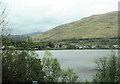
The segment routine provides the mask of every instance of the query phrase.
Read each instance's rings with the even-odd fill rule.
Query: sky
[[[20,34],[36,32],[44,32],[49,30],[53,28],[62,24],[63,24],[79,20],[82,18],[90,16],[96,14],[101,14],[113,11],[117,11],[118,9],[118,1],[120,0],[4,0],[7,9],[9,26],[13,29],[12,34]]]

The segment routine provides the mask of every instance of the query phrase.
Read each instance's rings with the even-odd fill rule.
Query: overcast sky
[[[120,0],[6,0],[7,4],[8,16],[10,26],[13,28],[13,34],[18,34],[29,33],[33,32],[42,31],[43,32],[53,28],[61,24],[63,24],[78,20],[79,20],[82,18],[90,16],[96,14],[100,14],[118,10],[118,1]]]

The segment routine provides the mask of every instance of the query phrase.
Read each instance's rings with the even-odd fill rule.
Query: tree
[[[30,83],[34,80],[41,82],[44,82],[44,78],[45,74],[42,70],[41,60],[36,58],[38,57],[36,56],[39,56],[35,53],[33,49],[29,50],[29,48],[31,44],[31,42],[32,42],[30,38],[26,39],[24,43],[25,43],[24,46],[25,44],[24,49],[26,50],[16,50],[8,47],[10,42],[10,41],[7,37],[6,35],[5,39],[3,35],[4,42],[3,40],[3,46],[6,46],[5,50],[2,51],[2,83],[23,83],[25,82]],[[16,40],[16,45],[20,45],[18,47],[22,46],[22,44],[24,40]]]
[[[115,83],[120,81],[119,76],[120,78],[120,75],[117,74],[120,74],[119,70],[120,72],[119,68],[120,69],[119,67],[120,65],[118,62],[117,57],[116,57],[114,52],[112,51],[110,55],[109,56],[101,57],[98,59],[96,61],[97,66],[96,67],[97,72],[95,77],[93,79],[94,82],[114,82]]]
[[[0,3],[0,32],[2,39],[9,36],[12,30],[13,29],[8,28],[7,24],[8,24],[7,20],[6,16],[7,17],[6,11],[6,7],[2,4],[4,4],[1,0]]]
[[[58,63],[57,58],[53,58],[51,53],[48,51],[46,51],[42,60],[43,67],[43,71],[46,73],[45,80],[48,82],[58,82],[58,80],[60,76],[61,68],[59,62]]]
[[[62,47],[62,44],[59,44],[59,47]]]
[[[68,67],[67,70],[62,70],[61,77],[61,81],[64,82],[70,82],[72,84],[73,82],[77,82],[77,80],[79,77],[73,70],[73,69]]]
[[[45,78],[46,82],[71,82],[69,83],[77,82],[77,80],[79,76],[74,72],[72,68],[68,68],[67,70],[61,69],[59,62],[58,63],[57,58],[53,58],[51,53],[48,51],[46,51],[42,60],[43,70],[46,74]]]
[[[48,46],[53,48],[54,46],[55,45],[51,42],[49,42]]]
[[[44,82],[44,78],[45,74],[42,70],[41,60],[36,58],[37,54],[32,51],[28,51],[24,50],[20,51],[12,50],[7,50],[5,51],[4,51],[2,55],[3,57],[2,62],[3,60],[3,66],[2,64],[3,68],[2,70],[3,72],[3,83],[9,82],[10,83],[19,83],[28,82],[32,82],[34,80],[42,82]]]
[[[3,7],[3,4],[1,0],[0,2],[0,84],[2,81],[2,51],[1,53],[2,41],[3,36],[4,34],[4,37],[6,33],[7,35],[9,34],[4,32],[5,29],[6,31],[5,27],[7,23],[5,19],[5,7]]]

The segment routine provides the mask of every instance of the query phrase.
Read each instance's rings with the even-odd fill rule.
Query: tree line
[[[28,36],[27,38],[23,39],[7,39],[9,38],[3,39],[3,41],[9,40],[9,44],[6,45],[11,46],[12,46],[16,48],[16,50],[22,50],[26,49],[27,46],[27,49],[32,50],[30,49],[41,50],[58,49],[78,49],[80,48],[75,45],[84,46],[88,46],[85,48],[92,49],[92,46],[95,46],[96,49],[112,49],[116,48],[112,45],[118,45],[119,41],[119,38],[109,38],[111,39],[100,38],[86,39],[88,38],[84,39],[75,39],[75,38],[70,40],[70,39],[58,41],[40,41],[38,42],[32,41],[32,38]],[[29,41],[30,45],[28,45],[30,46],[26,45],[28,41]],[[81,49],[85,49],[83,46]],[[62,47],[65,46],[67,47]],[[2,42],[4,43],[6,42]],[[28,39],[29,37],[29,40]]]

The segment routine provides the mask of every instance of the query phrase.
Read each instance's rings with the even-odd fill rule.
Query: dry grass
[[[113,12],[112,12],[104,14],[99,15],[95,15],[81,19],[81,20],[65,24],[58,26],[54,28],[53,29],[46,32],[42,34],[37,35],[33,37],[32,38],[37,41],[42,39],[47,40],[58,40],[62,39],[77,38],[93,38],[104,37],[102,38],[107,37],[114,37],[118,36],[118,24],[117,26],[118,20],[118,13],[119,12],[115,11]]]

